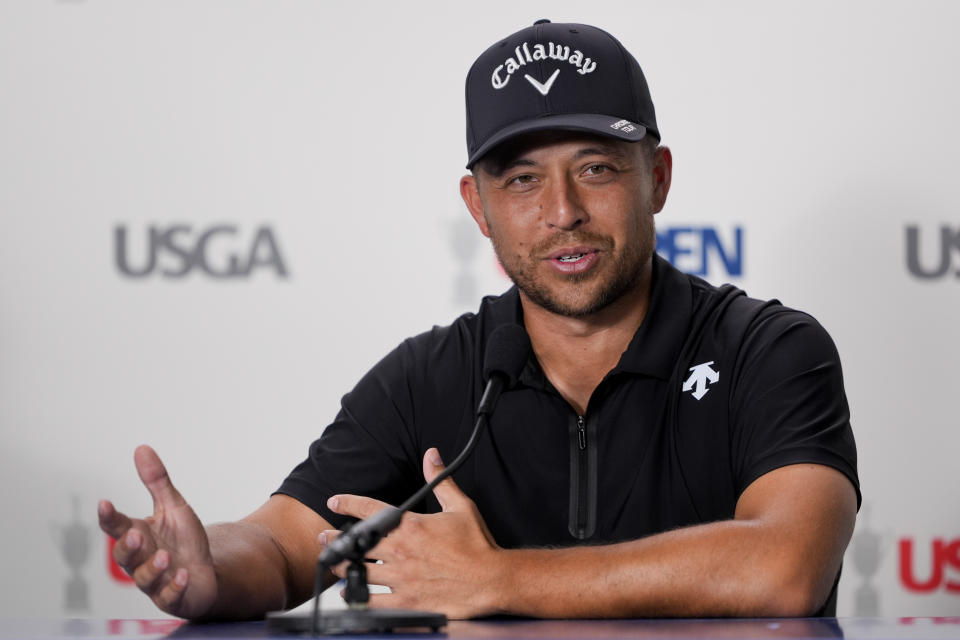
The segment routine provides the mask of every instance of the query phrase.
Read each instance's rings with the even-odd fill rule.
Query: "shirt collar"
[[[693,291],[686,276],[658,255],[653,255],[652,291],[647,311],[643,321],[616,366],[610,373],[631,373],[650,376],[662,379],[669,379],[689,328],[693,304]],[[523,324],[523,314],[518,289],[514,286],[500,296],[486,298],[489,322],[485,333],[489,333],[497,326],[504,323]],[[538,362],[532,353],[520,376],[520,380],[529,386],[542,387],[547,382]]]
[[[693,291],[687,277],[656,253],[653,258],[653,286],[647,311],[641,324],[617,365],[611,373],[625,372],[652,376],[666,380],[670,378],[689,329],[693,305]]]

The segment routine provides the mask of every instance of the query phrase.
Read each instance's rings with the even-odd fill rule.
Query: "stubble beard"
[[[609,237],[588,232],[576,232],[555,237],[534,247],[527,256],[507,256],[497,234],[491,234],[492,243],[496,254],[504,270],[521,292],[535,304],[552,313],[567,317],[584,317],[597,313],[620,299],[638,286],[654,248],[652,225],[641,232],[639,241],[630,243],[620,251],[613,253],[614,243]],[[587,244],[601,247],[604,261],[613,259],[612,268],[602,264],[600,270],[591,269],[583,273],[561,275],[559,284],[552,286],[536,272],[542,256],[555,247],[576,245]],[[565,295],[572,287],[575,291],[573,295]]]

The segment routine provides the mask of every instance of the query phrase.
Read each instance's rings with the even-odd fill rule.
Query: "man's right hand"
[[[137,448],[134,455],[135,464],[140,478],[151,494],[154,504],[153,514],[143,519],[132,519],[115,509],[111,502],[104,500],[98,504],[99,523],[102,530],[116,540],[113,553],[114,560],[132,577],[136,584],[163,612],[190,619],[200,618],[208,613],[216,600],[218,587],[207,534],[198,517],[173,485],[161,460],[152,448],[144,445]]]

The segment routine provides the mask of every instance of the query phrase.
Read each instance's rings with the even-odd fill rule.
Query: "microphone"
[[[505,324],[497,327],[492,333],[485,350],[483,374],[488,381],[477,410],[478,415],[491,415],[502,390],[513,386],[517,381],[531,351],[530,337],[522,326],[513,324]]]
[[[529,336],[522,326],[514,324],[503,324],[494,329],[485,348],[483,374],[487,382],[477,409],[477,419],[473,432],[464,448],[454,461],[431,482],[423,487],[398,507],[387,506],[369,517],[355,524],[332,541],[320,555],[319,563],[330,568],[346,559],[362,560],[365,553],[369,551],[385,536],[399,525],[403,514],[425,497],[441,482],[458,469],[470,454],[477,443],[480,430],[488,421],[503,390],[515,384],[531,351]]]
[[[524,328],[519,325],[507,324],[496,327],[489,338],[484,354],[483,375],[487,382],[477,409],[477,419],[469,440],[455,460],[435,478],[398,507],[388,506],[344,531],[327,546],[317,559],[313,599],[313,613],[307,618],[302,615],[279,612],[267,614],[267,629],[301,633],[308,630],[313,637],[323,633],[361,632],[366,633],[392,631],[399,628],[428,627],[435,632],[447,623],[446,615],[435,613],[387,609],[371,610],[365,607],[369,599],[364,556],[385,536],[400,524],[402,515],[460,467],[475,447],[482,427],[487,424],[502,391],[515,384],[531,351],[530,340]],[[351,608],[320,618],[320,598],[325,570],[345,560],[349,560],[345,597]]]

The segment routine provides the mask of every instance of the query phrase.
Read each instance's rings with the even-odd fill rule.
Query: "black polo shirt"
[[[625,541],[686,525],[733,517],[737,498],[752,481],[770,470],[793,463],[819,463],[845,473],[859,494],[855,448],[838,355],[830,337],[812,317],[774,302],[758,302],[731,288],[718,289],[655,258],[651,301],[646,317],[616,367],[599,383],[582,417],[555,391],[532,354],[515,388],[505,391],[473,454],[453,478],[476,503],[497,543],[509,547]],[[375,366],[342,401],[342,409],[279,489],[315,510],[335,527],[345,525],[345,518],[326,509],[326,500],[333,494],[352,493],[399,504],[422,485],[422,454],[437,446],[444,460],[451,462],[469,438],[484,385],[482,359],[488,337],[499,324],[523,322],[518,292],[513,288],[501,296],[484,298],[477,314],[465,314],[452,323],[407,340]],[[440,508],[432,496],[419,510],[433,512]]]

